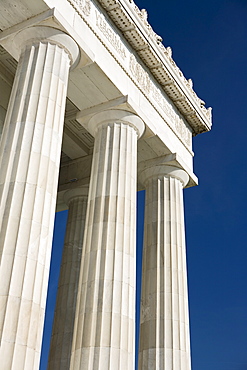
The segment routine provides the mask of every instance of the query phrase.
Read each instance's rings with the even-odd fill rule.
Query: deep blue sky
[[[246,190],[247,178],[246,152],[247,124],[247,0],[136,0],[136,4],[141,8],[146,8],[149,15],[149,21],[157,33],[162,36],[164,45],[172,47],[174,59],[186,77],[193,79],[195,92],[206,102],[206,106],[213,106],[213,131],[194,137],[194,147],[195,157],[194,162],[195,172],[199,179],[199,186],[185,190],[185,209],[191,329],[192,362],[193,370],[247,370],[247,231],[246,222],[247,200]],[[56,256],[53,270],[56,274],[59,262],[59,241],[62,237],[61,230],[66,218],[66,212],[57,216],[56,224],[60,230],[55,234],[55,246]],[[51,307],[49,303],[47,321],[51,321]],[[45,362],[46,350],[44,356],[41,369],[46,370]],[[51,296],[54,302],[54,286],[55,278],[53,278],[53,288]],[[46,348],[49,341],[47,334],[45,340]]]

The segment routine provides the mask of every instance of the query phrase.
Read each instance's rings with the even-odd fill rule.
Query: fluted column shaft
[[[5,109],[1,106],[0,107],[0,140],[1,138],[2,132],[4,124],[5,113],[6,113]]]
[[[66,95],[69,69],[73,55],[69,53],[72,48],[78,53],[76,44],[70,37],[55,29],[43,27],[34,27],[17,33],[16,46],[21,48],[21,54],[14,82],[0,146],[0,289],[0,350],[1,366],[2,370],[19,369],[38,369],[41,345],[48,280],[57,188]]]
[[[88,125],[95,136],[95,142],[89,195],[88,210],[85,231],[78,299],[73,346],[73,354],[70,369],[105,370],[134,370],[135,302],[136,231],[136,188],[137,140],[138,136],[143,130],[143,123],[138,117],[128,112],[120,111],[109,111],[98,114]]]
[[[76,188],[65,193],[65,200],[69,208],[65,239],[58,288],[52,335],[50,349],[48,369],[53,370],[68,370],[70,362],[74,323],[79,277],[85,223],[88,195],[88,188]]]
[[[184,221],[183,198],[183,187],[188,183],[188,176],[184,171],[172,166],[155,166],[145,170],[141,175],[146,188],[145,229],[143,260],[140,339],[139,370],[190,370],[190,349],[188,303]]]

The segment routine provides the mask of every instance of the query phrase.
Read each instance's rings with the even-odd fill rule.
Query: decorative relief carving
[[[188,127],[186,125],[179,113],[176,112],[174,108],[164,97],[159,89],[154,85],[153,86],[153,92],[152,96],[166,115],[166,116],[170,118],[169,122],[173,127],[173,128],[180,138],[190,147],[192,134]]]
[[[205,106],[205,102],[199,98],[193,89],[193,83],[191,79],[189,79],[187,80],[184,76],[182,72],[176,64],[174,60],[172,58],[172,49],[169,47],[165,48],[162,43],[159,46],[161,50],[162,49],[163,54],[172,66],[180,78],[184,83],[187,87],[192,95],[197,102],[200,107],[203,111],[204,113],[210,120],[211,122],[211,108],[206,108]]]
[[[130,57],[130,70],[143,91],[145,91],[149,96],[149,98],[153,99],[159,106],[169,119],[169,123],[173,126],[173,128],[184,142],[185,142],[189,147],[191,143],[191,139],[192,135],[190,129],[187,127],[180,114],[176,112],[174,107],[165,99],[160,89],[153,83],[148,74],[144,69],[137,61],[135,57],[132,54]]]
[[[130,3],[133,8],[145,27],[149,37],[151,37],[158,45],[162,43],[162,37],[155,33],[148,21],[148,14],[145,8],[140,10],[133,0],[129,0]]]
[[[98,36],[96,29],[96,27],[107,40],[115,50],[122,57],[122,66],[128,75],[130,75],[152,104],[164,117],[171,128],[184,143],[190,148],[191,144],[192,136],[191,130],[186,124],[181,115],[173,105],[168,100],[164,95],[164,93],[154,82],[132,53],[127,48],[119,35],[112,27],[102,13],[95,7],[95,12],[91,12],[91,8],[93,5],[90,0],[68,0],[75,8],[81,16],[105,46],[110,51],[109,46],[102,40],[102,36]],[[147,23],[147,12],[144,10],[141,11],[134,3],[134,1],[129,0],[135,9],[142,21],[146,26],[150,37],[154,38],[159,47],[163,48],[166,57],[170,59],[182,75],[182,73],[171,58],[172,52],[171,48],[165,48],[161,41],[162,41],[161,37],[154,33],[151,26]],[[185,80],[188,86],[191,88],[191,82],[186,80]],[[114,56],[116,60],[120,61]]]
[[[96,11],[95,10],[96,16],[96,25],[104,35],[114,48],[121,56],[124,60],[126,57],[126,53],[121,40],[119,36],[109,27],[105,19],[102,14],[101,14]]]
[[[68,0],[68,1],[72,6],[76,8],[76,10],[80,13],[81,11],[84,15],[89,16],[91,11],[91,0]]]
[[[135,11],[141,21],[147,32],[149,37],[153,39],[159,48],[162,54],[166,57],[177,73],[181,79],[189,89],[191,93],[204,113],[210,120],[211,122],[211,113],[212,109],[211,108],[207,108],[205,107],[205,103],[199,98],[193,89],[193,85],[191,83],[191,79],[187,80],[184,76],[182,72],[176,64],[174,60],[172,58],[172,49],[169,47],[166,48],[162,43],[162,37],[161,37],[154,32],[151,26],[148,21],[148,14],[146,10],[142,9],[140,10],[133,0],[129,0],[129,2]]]
[[[150,78],[148,74],[141,66],[136,60],[136,58],[132,55],[130,55],[130,61],[129,66],[130,70],[137,81],[145,92],[149,94],[151,89],[151,83]]]
[[[181,118],[175,120],[175,127],[177,132],[180,136],[185,141],[187,145],[190,145],[191,143],[191,136],[192,136],[190,131],[187,126],[186,126]]]

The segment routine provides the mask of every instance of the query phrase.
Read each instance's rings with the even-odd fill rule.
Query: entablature
[[[163,47],[161,38],[153,31],[147,20],[147,14],[145,10],[140,10],[133,1],[121,0],[64,0],[58,3],[54,0],[39,0],[47,3],[48,10],[0,32],[0,43],[7,49],[0,48],[0,73],[11,86],[16,65],[17,51],[13,41],[16,33],[25,28],[38,25],[42,25],[59,29],[70,35],[79,45],[81,53],[81,61],[70,74],[65,119],[63,150],[71,160],[92,154],[94,139],[88,131],[87,124],[89,117],[100,110],[111,109],[125,109],[138,115],[146,123],[146,131],[143,137],[138,141],[138,151],[139,161],[152,159],[153,157],[177,153],[192,172],[193,166],[192,136],[210,130],[211,124],[211,110],[205,108],[204,103],[197,96],[193,90],[191,80],[186,80],[172,58],[171,49]],[[67,19],[64,4],[68,7],[68,17]],[[6,50],[13,56],[6,54]]]
[[[206,108],[204,101],[199,98],[193,89],[193,84],[191,79],[187,80],[172,58],[172,51],[170,47],[165,47],[162,43],[162,38],[154,32],[147,20],[147,13],[145,9],[140,10],[133,0],[97,0],[102,6],[129,43],[134,49],[147,67],[166,93],[171,99],[190,125],[193,131],[193,136],[210,130],[212,125],[211,108]],[[69,0],[76,3],[80,0]]]
[[[71,5],[75,9],[82,14],[84,20],[89,19],[93,9],[92,8],[100,5],[105,15],[112,21],[128,43],[133,49],[143,63],[162,89],[175,105],[191,127],[193,136],[211,129],[211,108],[206,108],[204,103],[197,95],[193,89],[193,85],[191,79],[187,80],[172,58],[172,52],[170,47],[165,47],[162,43],[162,38],[155,33],[148,21],[148,16],[145,9],[140,10],[133,0],[67,0],[62,2],[61,5],[52,0],[37,1],[36,5],[29,5],[30,9],[26,6],[25,13],[19,2],[15,0],[8,6],[3,4],[3,12],[1,18],[1,28],[6,31],[8,27],[3,14],[9,14],[9,27],[13,26],[23,22],[22,26],[27,26],[36,14],[36,22],[38,22],[38,18],[37,14],[41,14],[48,7],[56,6],[60,9],[64,9]],[[117,49],[120,56],[124,53],[124,47],[117,38],[112,41]],[[71,28],[66,30],[74,37],[73,23]],[[24,13],[28,16],[26,19],[26,25],[24,19]],[[83,43],[81,39],[79,44]],[[97,28],[97,24],[93,26]]]

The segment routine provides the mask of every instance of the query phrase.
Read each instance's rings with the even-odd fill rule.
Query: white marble
[[[143,131],[144,126],[139,117],[127,112],[119,110],[110,110],[95,115],[89,123],[89,128],[95,136],[95,140],[86,224],[85,231],[75,324],[70,370],[83,369],[134,370],[135,308],[136,227],[136,187],[137,153],[137,139]]]
[[[15,40],[16,48],[20,50],[21,54],[13,86],[0,145],[0,256],[1,261],[0,274],[0,335],[1,345],[0,350],[1,366],[2,370],[19,369],[31,370],[38,369],[39,363],[48,280],[57,188],[66,95],[69,70],[70,66],[78,56],[78,47],[71,38],[60,31],[45,27],[36,27],[18,33]]]
[[[69,206],[68,217],[64,246],[58,288],[52,335],[50,349],[48,368],[50,370],[65,370],[69,369],[73,332],[78,286],[81,261],[82,248],[84,232],[88,196],[88,186],[67,191],[64,196],[65,202]]]
[[[140,345],[139,354],[139,370],[191,370],[188,304],[186,260],[183,201],[183,188],[187,183],[189,178],[185,171],[175,167],[161,164],[157,159],[158,166],[152,162],[152,167],[147,167],[140,175],[141,181],[145,184],[146,190],[145,223],[145,230],[143,260],[141,308]]]
[[[177,218],[182,220],[181,169],[164,173],[163,158],[172,166],[181,167],[190,177],[187,187],[197,185],[197,179],[193,172],[192,136],[208,131],[211,126],[211,111],[194,91],[192,81],[185,78],[173,59],[171,48],[164,46],[148,21],[147,12],[138,8],[134,1],[84,0],[0,0],[0,133],[1,137],[0,154],[0,336],[2,342],[0,356],[4,358],[4,369],[37,369],[38,365],[49,268],[51,243],[61,145],[65,99],[66,107],[62,152],[63,163],[61,167],[57,210],[66,208],[62,195],[68,190],[88,184],[91,170],[91,161],[95,137],[94,158],[86,226],[86,237],[80,274],[73,342],[72,369],[134,370],[135,252],[136,166],[138,157],[139,169],[148,188],[148,197],[146,225],[146,265],[151,264],[152,268],[145,268],[146,292],[142,330],[141,359],[143,368],[181,369],[189,358],[188,332],[184,230]],[[64,318],[73,306],[76,293],[69,285],[74,272],[68,273],[69,263],[65,264],[61,279],[68,279],[68,285],[62,280],[56,317]],[[69,346],[63,334],[68,333],[67,320],[62,324],[56,321],[52,353],[57,367],[60,360],[68,366]],[[158,263],[164,256],[164,252],[171,256],[171,266],[158,267]],[[12,93],[9,97],[18,58],[22,51]],[[137,138],[143,131],[144,122],[146,131],[137,144]],[[175,287],[178,280],[179,293],[168,290]],[[153,245],[159,245],[162,253],[156,253]],[[2,135],[2,128],[9,101],[9,106]],[[168,217],[169,211],[172,219],[166,223],[163,219]],[[174,201],[167,201],[168,192]],[[167,306],[165,313],[163,309],[164,301]],[[143,185],[140,177],[138,187]],[[169,289],[163,287],[165,281]]]

